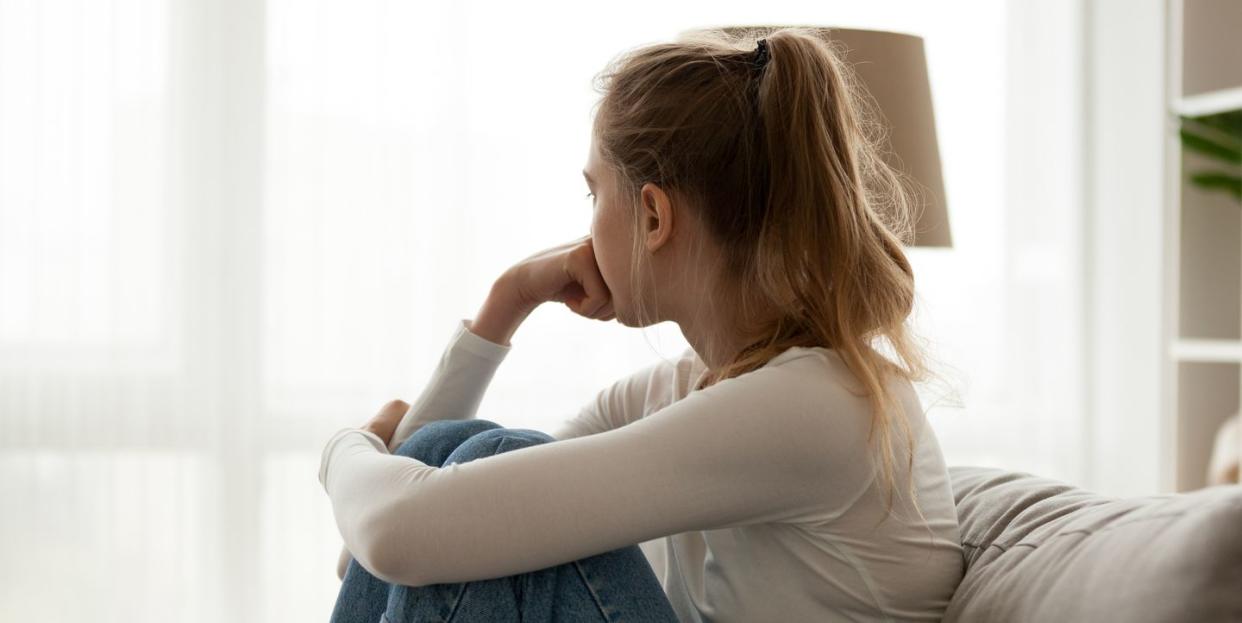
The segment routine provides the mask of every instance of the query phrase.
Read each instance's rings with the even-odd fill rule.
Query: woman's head
[[[921,381],[932,374],[904,324],[915,303],[913,272],[902,248],[912,237],[911,200],[899,173],[882,160],[883,132],[872,103],[832,45],[813,29],[787,28],[737,38],[715,29],[624,52],[597,77],[598,101],[588,166],[597,200],[591,234],[601,272],[612,293],[618,320],[632,327],[724,309],[731,311],[741,346],[707,376],[704,386],[754,370],[790,346],[823,346],[837,351],[859,380],[874,409],[872,436],[877,443],[885,482],[892,485],[896,471],[893,426],[910,431],[886,384],[893,375]],[[756,37],[766,40],[767,61],[756,64]],[[901,365],[880,353],[876,339],[885,339]]]
[[[657,183],[645,182],[633,191],[625,190],[614,167],[602,158],[597,140],[592,139],[584,175],[593,195],[592,243],[601,275],[609,288],[617,322],[632,327],[643,327],[667,320],[679,321],[684,326],[685,310],[706,309],[699,295],[710,289],[710,283],[723,281],[708,269],[721,254],[714,238],[684,199]],[[651,278],[640,281],[635,279],[641,263]]]

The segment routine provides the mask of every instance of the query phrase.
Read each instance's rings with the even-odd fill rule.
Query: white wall
[[[1087,3],[1088,62],[1087,109],[1088,248],[1087,289],[1089,376],[1088,483],[1098,490],[1115,495],[1137,495],[1172,489],[1163,465],[1161,346],[1163,313],[1162,280],[1165,119],[1165,3],[1158,0],[1099,0]]]

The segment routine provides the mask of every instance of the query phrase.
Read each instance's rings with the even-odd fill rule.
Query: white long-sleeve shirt
[[[440,468],[389,453],[429,420],[472,418],[495,371],[513,345],[496,344],[470,332],[468,319],[461,319],[431,379],[403,419],[388,446],[376,435],[354,428],[339,430],[323,449],[319,478],[329,496],[344,544],[362,566],[384,581],[411,586],[490,579],[544,568],[639,543],[681,621],[939,620],[963,573],[956,514],[944,459],[912,386],[906,380],[894,385],[915,434],[914,483],[925,524],[898,492],[893,515],[880,524],[884,504],[868,442],[869,404],[846,389],[854,378],[836,351],[820,347],[791,347],[757,370],[691,392],[706,366],[690,347],[674,361],[657,361],[608,386],[551,434],[557,440]],[[898,451],[898,467],[905,466],[904,452]]]

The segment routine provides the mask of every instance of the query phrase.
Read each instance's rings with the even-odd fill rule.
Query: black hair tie
[[[762,69],[767,63],[770,57],[766,39],[759,39],[757,42],[757,47],[754,54],[753,63],[755,68]]]

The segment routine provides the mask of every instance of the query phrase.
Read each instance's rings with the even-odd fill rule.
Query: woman
[[[585,173],[595,203],[590,235],[524,259],[498,278],[474,321],[462,319],[429,384],[412,407],[394,400],[363,428],[338,431],[324,450],[320,474],[345,542],[343,584],[332,620],[766,621],[940,619],[963,571],[957,521],[945,463],[911,383],[931,375],[904,324],[914,302],[914,281],[901,241],[910,233],[907,195],[879,154],[866,106],[832,47],[810,32],[788,27],[759,40],[733,41],[721,33],[638,48],[615,59],[605,72]],[[544,301],[562,302],[579,315],[634,327],[676,321],[690,345],[677,360],[657,362],[615,382],[551,435],[474,418],[481,397],[524,317]],[[878,352],[876,338],[883,338],[902,366]]]

